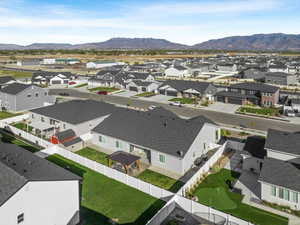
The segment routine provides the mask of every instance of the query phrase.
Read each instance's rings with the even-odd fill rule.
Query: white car
[[[286,115],[289,117],[295,117],[296,115],[296,113],[292,110],[286,110]]]
[[[153,110],[154,109],[158,107],[154,105],[150,105],[148,108],[149,110]]]
[[[175,102],[177,101],[173,102],[170,102],[170,105],[181,107],[182,106],[181,102]]]

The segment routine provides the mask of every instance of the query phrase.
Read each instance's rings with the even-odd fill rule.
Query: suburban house
[[[191,74],[190,74],[188,69],[187,68],[180,65],[172,65],[172,66],[165,70],[165,76],[168,77],[174,77],[181,78],[190,77]]]
[[[39,87],[35,85],[30,85],[18,83],[12,83],[7,85],[6,85],[0,89],[0,101],[1,109],[14,112],[19,112],[42,107],[47,105],[51,105],[55,103],[56,99],[54,96],[49,96],[49,89]]]
[[[239,77],[243,79],[252,79],[256,81],[265,81],[265,72],[260,69],[253,68],[250,68],[246,69],[240,72],[238,76]]]
[[[187,81],[179,80],[171,80],[163,83],[158,89],[160,94],[170,96],[178,97],[197,98],[201,98],[199,99],[205,98],[209,100],[214,100],[214,96],[217,91],[217,89],[212,83],[204,82]]]
[[[80,63],[80,60],[75,58],[57,58],[55,61],[56,64],[64,64],[71,65]]]
[[[189,72],[193,77],[197,77],[197,76],[202,74],[200,73],[206,73],[211,71],[215,69],[213,64],[207,63],[198,63],[200,64],[196,63],[198,64],[192,64],[185,66],[188,68]]]
[[[125,65],[125,63],[112,61],[110,60],[104,60],[100,61],[90,62],[86,63],[86,68],[91,69],[96,69],[110,67],[118,65]]]
[[[144,92],[156,92],[158,88],[160,85],[160,83],[155,81],[150,82],[152,81],[136,80],[132,80],[132,81],[128,83],[127,87],[130,91],[134,91],[139,93]]]
[[[75,75],[69,72],[55,72],[43,71],[39,71],[32,74],[32,83],[34,84],[53,85],[68,85],[69,81],[73,80],[77,77]]]
[[[124,151],[140,157],[142,162],[148,165],[155,167],[181,175],[185,174],[193,165],[195,160],[205,154],[210,150],[215,147],[220,139],[220,131],[219,127],[205,117],[198,117],[187,120],[178,117],[171,113],[167,113],[160,108],[145,112],[130,110],[129,109],[116,111],[107,117],[92,130],[92,142],[93,144],[110,150],[114,152],[120,151]]]
[[[16,82],[16,81],[13,77],[9,76],[1,76],[0,79],[0,88],[4,87],[6,85]]]
[[[261,83],[249,82],[234,84],[228,87],[226,91],[216,92],[216,99],[221,102],[241,105],[250,104],[258,105],[266,107],[271,107],[276,105],[279,101],[279,87]]]
[[[216,66],[218,71],[227,72],[237,72],[237,68],[238,69],[236,64],[230,63],[218,63]]]
[[[265,74],[265,82],[270,84],[285,85],[296,85],[298,82],[297,75],[293,74],[290,74],[282,72],[269,72]]]
[[[89,88],[93,88],[101,86],[108,87],[113,87],[116,85],[117,79],[116,80],[117,75],[121,73],[121,70],[103,70],[101,71],[100,71],[93,77],[89,79],[88,80],[88,86]]]
[[[35,66],[40,65],[40,61],[41,63],[40,59],[25,59],[23,60],[18,60],[17,62],[17,66]]]
[[[29,125],[34,128],[37,132],[42,134],[49,138],[57,135],[57,133],[70,129],[73,130],[77,137],[88,133],[116,109],[116,107],[110,104],[98,101],[90,100],[73,100],[57,104],[32,110],[31,111]]]
[[[296,210],[300,210],[300,140],[300,132],[288,132],[270,129],[267,136],[266,141],[265,148],[267,152],[267,156],[264,160],[259,179],[261,186],[261,199],[273,203],[289,207]]]
[[[271,72],[281,72],[285,73],[288,72],[288,67],[286,65],[282,64],[271,64],[270,66],[269,64],[268,71]]]
[[[58,224],[65,225],[77,225],[80,221],[80,186],[79,182],[81,178],[70,172],[15,145],[4,143],[0,143],[0,191],[0,206],[1,224],[6,225],[26,224],[31,225],[39,224],[48,225]]]

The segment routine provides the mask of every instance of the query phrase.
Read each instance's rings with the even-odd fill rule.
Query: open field
[[[95,172],[81,165],[57,155],[53,155],[46,158],[50,161],[82,177],[83,179],[81,190],[81,219],[83,220],[82,225],[108,225],[112,224],[110,220],[114,219],[118,224],[135,225],[139,225],[146,224],[148,220],[152,218],[154,215],[165,203],[133,188]]]
[[[0,76],[11,76],[15,78],[30,78],[32,77],[32,73],[30,72],[17,71],[5,70],[0,70]]]
[[[200,203],[210,206],[218,210],[223,211],[237,217],[258,225],[288,225],[288,219],[248,205],[242,203],[243,196],[237,193],[231,192],[226,182],[228,180],[233,182],[239,178],[240,174],[230,170],[222,169],[219,173],[209,175],[197,188],[193,194],[198,197]]]

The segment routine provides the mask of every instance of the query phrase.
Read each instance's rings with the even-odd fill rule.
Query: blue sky
[[[28,44],[38,42],[73,43],[99,42],[114,37],[143,37],[164,38],[176,42],[187,44],[193,44],[212,39],[236,35],[246,35],[258,33],[300,33],[299,27],[300,21],[300,0],[294,0],[180,0],[104,0],[6,0],[0,0],[0,43]]]

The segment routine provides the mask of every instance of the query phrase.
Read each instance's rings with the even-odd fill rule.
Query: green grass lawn
[[[118,88],[110,87],[98,87],[89,89],[88,90],[92,92],[101,91],[103,91],[112,92],[120,90]]]
[[[23,130],[27,132],[27,130],[30,132],[32,132],[33,128],[34,127],[28,126],[28,129],[27,126],[25,123],[20,122],[18,123],[13,124],[13,126],[19,129]]]
[[[172,98],[174,99],[170,99],[169,101],[176,102],[180,102],[182,104],[196,104],[196,100],[191,98]]]
[[[137,178],[142,180],[148,183],[150,183],[163,189],[168,190],[175,193],[176,192],[185,184],[182,182],[169,177],[153,171],[149,170],[146,170],[140,174]]]
[[[272,108],[263,108],[247,107],[240,107],[239,110],[239,112],[244,113],[249,113],[261,115],[272,116],[278,116],[280,114],[278,109]]]
[[[110,225],[109,219],[118,218],[118,224],[135,225],[145,225],[165,203],[126,185],[95,172],[81,165],[57,155],[53,155],[46,158],[50,161],[84,178],[81,188],[81,218],[83,221],[82,225]]]
[[[11,76],[15,78],[30,78],[32,77],[32,73],[30,72],[16,71],[4,70],[0,70],[0,76]]]
[[[142,93],[135,95],[137,97],[151,97],[157,95],[155,93],[151,92],[146,92]]]
[[[87,147],[76,152],[76,154],[80,155],[89,159],[97,162],[106,166],[108,166],[107,154],[103,153],[91,148]]]
[[[2,111],[0,111],[0,120],[3,119],[14,117],[20,115],[22,114],[16,114],[8,112]]]
[[[2,136],[1,141],[7,143],[9,143],[17,145],[22,148],[24,148],[24,149],[34,153],[35,152],[37,152],[41,150],[41,148],[34,146],[26,142],[16,138],[14,136],[2,133],[1,134]]]
[[[225,180],[235,181],[239,176],[239,174],[230,170],[222,169],[221,171],[215,174],[209,175],[197,188],[193,194],[198,197],[200,203],[210,206],[218,210],[225,212],[234,216],[258,225],[288,225],[288,219],[256,208],[242,203],[243,196],[237,193],[230,192]]]
[[[84,83],[79,85],[74,86],[74,88],[79,88],[84,87],[88,85],[88,83]]]

